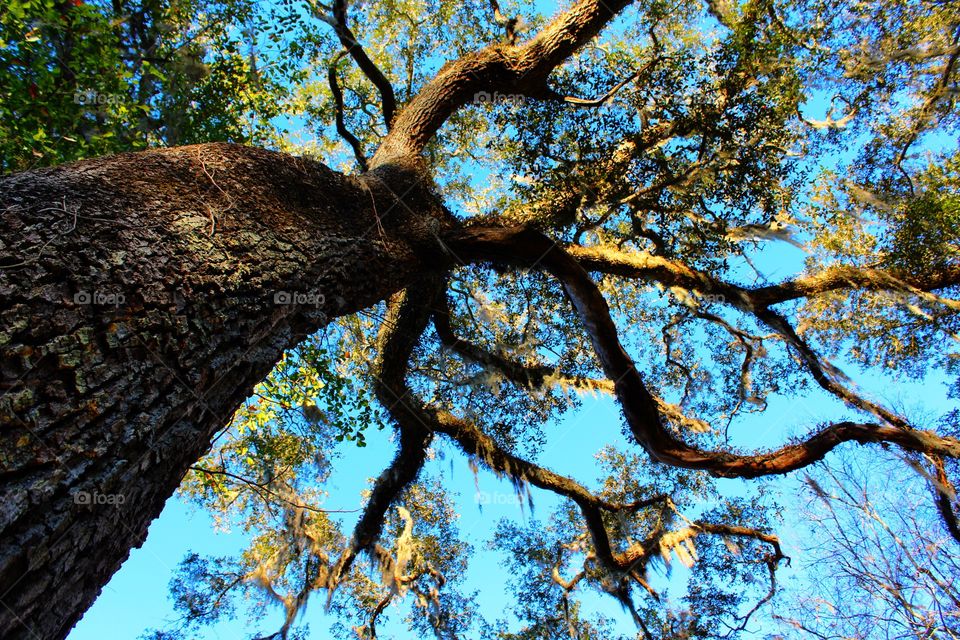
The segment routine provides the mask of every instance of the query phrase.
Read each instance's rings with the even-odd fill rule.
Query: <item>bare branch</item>
[[[369,57],[348,26],[347,9],[347,0],[334,0],[331,17],[317,11],[318,16],[332,26],[346,53],[350,55],[364,74],[375,86],[381,96],[381,106],[384,122],[389,131],[392,125],[397,107],[395,95],[392,85],[385,75]]]
[[[337,61],[342,57],[343,53],[341,53],[335,59],[328,68],[328,81],[335,106],[335,123],[337,132],[351,147],[358,164],[363,172],[367,171],[368,164],[360,142],[347,128],[345,124],[345,108],[343,96],[337,77]]]

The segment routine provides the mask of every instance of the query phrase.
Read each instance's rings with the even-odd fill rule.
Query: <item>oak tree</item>
[[[933,501],[947,530],[960,542],[952,477],[960,450],[954,419],[928,429],[862,391],[837,363],[850,363],[868,375],[954,373],[956,362],[960,159],[956,148],[960,6],[934,0],[860,2],[577,0],[550,17],[504,2],[276,3],[265,8],[242,2],[16,2],[2,19],[4,170],[30,169],[0,179],[3,388],[0,400],[0,635],[12,638],[64,638],[182,481],[192,496],[248,522],[256,542],[242,558],[188,558],[176,593],[191,625],[222,616],[237,591],[256,591],[286,611],[278,636],[287,637],[311,594],[320,593],[365,637],[375,637],[378,615],[405,595],[417,603],[414,628],[450,637],[471,629],[470,595],[458,581],[468,549],[458,538],[443,487],[420,473],[438,442],[450,443],[476,465],[566,501],[539,529],[502,525],[501,542],[516,560],[523,629],[485,628],[498,638],[609,637],[608,622],[581,615],[578,593],[591,588],[617,600],[645,638],[737,634],[775,591],[777,569],[787,561],[766,512],[751,500],[695,509],[716,494],[710,477],[751,479],[786,474],[819,462],[840,445],[893,447],[930,475]],[[619,404],[631,450],[603,450],[599,486],[552,471],[543,429],[582,392],[609,394]],[[338,442],[365,442],[368,423],[390,425],[398,442],[395,459],[379,475],[354,526],[344,532],[314,501]],[[749,413],[762,415],[773,397],[820,393],[841,401],[834,420],[794,425],[802,435],[762,451],[737,448],[730,438]],[[696,616],[667,611],[648,575],[657,562],[691,565]],[[308,120],[321,140],[298,151],[274,119]],[[766,275],[771,252],[807,251],[790,275]],[[764,585],[751,601],[731,586],[760,575]],[[64,160],[146,146],[149,150],[58,164]]]

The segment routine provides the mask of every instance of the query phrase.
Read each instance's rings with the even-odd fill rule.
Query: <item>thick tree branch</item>
[[[512,383],[523,389],[542,389],[552,384],[561,384],[569,388],[613,395],[615,391],[613,382],[608,379],[598,379],[575,376],[549,365],[527,364],[490,351],[481,346],[456,336],[450,324],[448,307],[442,302],[433,315],[435,328],[442,343],[452,349],[467,361],[475,362],[495,371]],[[660,412],[675,422],[696,432],[708,431],[710,427],[706,422],[683,414],[679,407],[668,403],[661,398],[655,397]]]
[[[615,392],[634,437],[657,460],[679,467],[708,470],[718,475],[747,478],[792,471],[817,461],[842,442],[853,441],[863,444],[887,442],[896,444],[907,450],[960,458],[960,441],[931,432],[870,424],[842,422],[827,427],[800,443],[788,445],[771,452],[748,455],[705,451],[679,440],[663,424],[656,400],[647,389],[629,356],[622,347],[606,301],[587,273],[574,258],[538,231],[526,228],[472,228],[448,233],[443,240],[461,260],[473,262],[492,262],[545,270],[561,281],[587,332],[605,375],[614,382]]]
[[[474,99],[479,92],[496,92],[541,97],[545,94],[547,76],[594,37],[606,24],[629,4],[630,0],[581,0],[556,17],[537,35],[521,46],[494,44],[445,65],[440,71],[408,104],[398,115],[393,128],[375,155],[371,164],[374,168],[401,157],[415,156],[422,150],[451,114]]]
[[[406,368],[414,349],[427,325],[434,309],[442,306],[438,282],[423,287],[411,288],[393,298],[381,333],[379,362],[383,363],[378,376],[378,398],[382,392],[392,414],[401,426],[401,434],[405,428],[418,433],[443,433],[455,441],[465,453],[478,460],[495,472],[569,498],[579,506],[593,538],[598,557],[611,569],[621,567],[622,561],[616,558],[602,519],[602,511],[635,511],[667,500],[666,496],[659,495],[643,500],[625,504],[613,503],[596,496],[574,480],[558,474],[504,451],[495,441],[474,425],[449,413],[423,405],[415,396],[405,381]],[[380,518],[386,513],[387,504],[380,512]]]
[[[750,312],[792,300],[812,297],[820,294],[844,289],[908,291],[930,292],[960,285],[960,264],[930,274],[916,275],[892,269],[843,266],[830,267],[819,273],[800,277],[778,284],[750,289],[729,283],[677,261],[643,252],[627,252],[608,247],[591,247],[571,246],[566,249],[586,271],[659,282],[667,286],[677,286],[703,294],[724,296],[724,301],[746,312]]]
[[[813,351],[783,316],[772,310],[768,306],[800,297],[806,297],[839,289],[856,289],[910,291],[921,295],[931,290],[960,284],[960,265],[929,276],[917,277],[890,270],[839,266],[812,276],[803,276],[781,284],[755,289],[739,287],[692,268],[680,262],[644,253],[632,253],[597,247],[571,247],[568,251],[587,270],[657,281],[666,286],[677,286],[703,294],[717,296],[740,310],[753,315],[779,334],[785,342],[795,349],[818,384],[824,389],[850,405],[873,415],[887,423],[902,428],[910,428],[905,420],[892,412],[854,393],[839,382],[841,375]]]
[[[429,299],[437,296],[439,289],[437,281],[425,281],[422,285],[397,294],[391,298],[378,340],[378,357],[373,367],[375,379],[374,389],[377,399],[387,410],[398,426],[400,449],[390,466],[378,477],[362,516],[356,526],[349,546],[342,555],[330,577],[330,586],[335,587],[360,551],[372,548],[379,538],[387,511],[396,501],[404,489],[415,480],[426,460],[426,450],[432,439],[432,433],[413,407],[405,378],[412,351],[427,324],[409,311],[411,304],[421,305],[421,300],[416,296],[425,295]]]

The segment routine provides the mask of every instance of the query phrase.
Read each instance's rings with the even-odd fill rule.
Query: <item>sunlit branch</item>
[[[720,476],[749,477],[785,473],[816,462],[841,443],[851,441],[863,444],[889,442],[908,450],[960,458],[960,441],[931,432],[847,421],[830,425],[799,443],[785,446],[770,452],[747,455],[699,449],[680,440],[663,425],[656,400],[649,392],[633,362],[620,343],[617,330],[604,297],[576,259],[538,231],[527,228],[476,228],[449,232],[443,240],[461,260],[473,262],[492,262],[548,271],[561,282],[587,333],[606,376],[612,381],[626,420],[635,438],[654,459],[676,466],[708,470]]]
[[[910,428],[903,418],[880,406],[859,396],[840,383],[841,374],[819,357],[784,318],[769,307],[780,302],[833,290],[846,288],[907,290],[923,296],[929,290],[956,285],[960,280],[960,267],[954,267],[925,278],[912,278],[896,272],[848,267],[835,267],[817,275],[802,277],[780,284],[751,290],[731,284],[689,267],[683,263],[644,253],[626,252],[599,247],[570,247],[569,251],[585,269],[655,281],[665,286],[676,286],[710,295],[720,296],[720,300],[756,317],[778,333],[799,355],[813,377],[822,388],[854,407],[871,414],[889,424],[904,428]]]
[[[547,97],[578,106],[585,107],[598,107],[606,105],[616,94],[628,84],[635,80],[647,71],[649,67],[649,63],[648,66],[627,76],[625,79],[615,85],[606,94],[594,99],[587,99],[561,95],[552,91],[547,93]]]
[[[654,52],[656,52],[652,59],[643,67],[628,76],[623,80],[615,85],[604,95],[594,99],[586,99],[560,95],[552,91],[548,91],[547,96],[553,99],[558,99],[571,104],[586,107],[599,107],[606,104],[624,87],[638,78],[647,74],[660,62],[661,58],[660,53],[660,44],[656,36],[655,31],[651,28],[649,32]]]
[[[375,640],[378,638],[376,628],[376,623],[377,619],[390,603],[392,601],[394,593],[390,591],[379,601],[371,613],[365,629],[360,629],[359,632],[362,638],[365,632],[369,631],[369,640]]]
[[[819,273],[795,278],[778,284],[754,288],[741,287],[695,269],[681,262],[643,252],[622,251],[609,247],[592,247],[570,246],[565,249],[588,271],[660,283],[666,286],[677,286],[703,294],[723,296],[722,301],[750,314],[755,310],[794,300],[840,290],[898,291],[909,290],[928,292],[960,285],[960,265],[953,265],[931,274],[915,275],[892,269],[865,268],[846,266],[828,267]]]
[[[669,551],[683,547],[686,541],[691,541],[701,534],[712,534],[727,537],[740,537],[754,539],[769,545],[773,552],[769,558],[775,566],[782,560],[790,561],[783,553],[777,536],[749,527],[702,521],[696,521],[679,530],[658,529],[643,541],[632,546],[623,553],[622,561],[635,568],[644,567],[656,557],[666,558]],[[689,552],[681,552],[681,557]]]
[[[520,46],[493,44],[445,65],[436,76],[419,91],[397,117],[394,126],[374,156],[371,166],[376,167],[402,157],[410,157],[420,153],[450,115],[476,98],[479,92],[512,94],[543,97],[548,76],[559,66],[594,37],[606,24],[629,4],[631,0],[581,0],[556,17],[538,33]]]

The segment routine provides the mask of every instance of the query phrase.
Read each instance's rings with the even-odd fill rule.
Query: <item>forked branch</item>
[[[679,467],[708,470],[719,476],[747,478],[788,472],[818,461],[839,444],[850,441],[861,443],[894,443],[906,450],[955,458],[960,457],[960,441],[931,432],[883,425],[841,422],[826,427],[800,443],[787,445],[771,452],[743,455],[720,451],[706,451],[681,441],[663,424],[656,399],[649,392],[633,362],[620,343],[618,333],[603,295],[575,258],[537,230],[526,228],[475,228],[451,232],[443,240],[461,260],[472,262],[490,262],[546,270],[561,282],[583,324],[606,376],[614,382],[615,392],[633,436],[654,459]]]
[[[405,309],[410,303],[410,293],[404,291],[389,300],[387,314],[378,337],[378,356],[373,368],[375,394],[381,405],[385,407],[396,424],[399,432],[399,451],[391,464],[377,479],[361,518],[356,526],[349,546],[344,551],[330,577],[329,585],[331,593],[361,550],[371,550],[379,538],[387,511],[396,502],[403,490],[415,480],[426,460],[426,451],[434,434],[420,418],[412,405],[405,379],[413,347],[423,330]],[[423,284],[424,295],[436,297],[438,289],[437,281],[428,281]],[[415,336],[412,341],[405,336]]]
[[[342,91],[339,85],[337,73],[337,63],[344,53],[340,53],[328,67],[328,83],[334,100],[335,114],[335,125],[338,133],[351,147],[360,169],[365,172],[368,168],[368,163],[359,140],[347,128],[345,122],[345,105]]]
[[[347,13],[347,0],[334,0],[332,7],[327,7],[317,2],[313,3],[315,15],[332,26],[345,52],[353,58],[359,68],[375,87],[380,94],[382,111],[384,122],[388,130],[392,125],[397,107],[394,90],[390,81],[379,68],[370,58],[349,27]]]
[[[629,4],[631,0],[580,0],[554,18],[545,28],[528,41],[517,47],[495,43],[446,65],[408,104],[397,117],[393,128],[376,153],[371,164],[374,168],[402,157],[416,156],[454,112],[476,98],[479,92],[497,92],[535,97],[547,97],[547,77],[595,36],[612,19]]]

